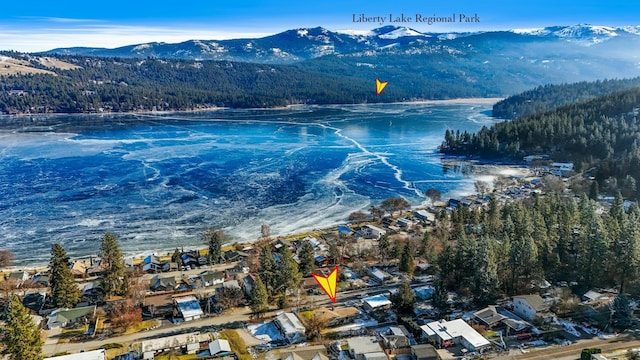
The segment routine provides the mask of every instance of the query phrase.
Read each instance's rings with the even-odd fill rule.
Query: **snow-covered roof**
[[[43,359],[45,360],[105,360],[105,349],[97,349],[99,350],[80,352],[80,353],[51,357]]]
[[[230,345],[228,341],[223,339],[219,339],[209,343],[209,347],[210,353],[213,356],[217,354],[231,352],[231,350]]]
[[[459,337],[464,339],[476,349],[481,347],[490,345],[489,341],[481,335],[469,325],[461,319],[458,319],[450,321],[440,321],[432,322],[422,326],[421,329],[429,336],[436,336],[443,341],[452,340]]]
[[[276,319],[280,325],[282,330],[286,335],[290,335],[298,333],[305,334],[305,328],[298,318],[297,318],[295,314],[291,313],[282,313],[276,317]]]
[[[192,318],[198,316],[202,316],[203,312],[201,308],[198,300],[193,296],[187,296],[185,297],[174,299],[183,317],[186,319]]]
[[[184,346],[188,344],[194,344],[209,340],[210,339],[208,334],[201,334],[198,332],[194,332],[192,333],[182,334],[160,338],[142,341],[141,347],[143,352],[155,351],[169,349]]]
[[[391,305],[391,301],[384,296],[382,295],[376,295],[378,296],[374,296],[363,299],[363,300],[367,305],[373,309],[386,306]]]

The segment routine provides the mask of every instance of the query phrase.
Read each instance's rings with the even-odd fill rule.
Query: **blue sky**
[[[553,25],[571,25],[581,23],[615,26],[640,25],[640,2],[629,0],[594,1],[590,0],[532,0],[528,1],[510,0],[370,0],[312,1],[298,0],[262,1],[254,0],[222,1],[218,0],[164,1],[113,0],[109,1],[53,1],[32,0],[28,1],[5,1],[0,12],[0,49],[12,49],[22,51],[39,51],[59,47],[81,46],[108,47],[155,41],[176,42],[192,39],[224,39],[240,37],[259,37],[293,28],[320,26],[333,30],[369,30],[381,25],[374,23],[353,23],[353,14],[369,16],[388,16],[402,13],[413,17],[417,13],[427,16],[446,16],[452,13],[478,15],[481,23],[465,24],[401,24],[418,30],[439,32],[491,30],[521,28],[536,28]]]

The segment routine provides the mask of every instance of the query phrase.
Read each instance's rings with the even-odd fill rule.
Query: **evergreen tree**
[[[294,259],[291,251],[288,246],[283,246],[279,261],[277,264],[277,278],[276,291],[281,294],[286,294],[287,292],[298,288],[301,280],[301,275],[299,271],[298,265]]]
[[[269,293],[273,293],[275,289],[277,281],[277,267],[274,256],[271,249],[270,245],[267,243],[261,247],[260,256],[260,270],[259,275],[265,287]]]
[[[475,302],[479,305],[485,305],[493,302],[498,296],[499,282],[496,262],[492,256],[490,247],[487,238],[483,237],[477,241],[477,252],[473,261],[475,269],[473,276],[474,280],[472,284],[472,292]]]
[[[328,254],[330,259],[332,260],[333,264],[340,263],[342,262],[342,256],[340,250],[336,241],[330,241],[329,244]]]
[[[8,355],[9,360],[43,360],[42,351],[43,342],[38,328],[33,321],[27,309],[21,304],[20,300],[16,295],[12,295],[8,305],[5,324],[2,328],[3,335],[0,339],[0,342],[5,346],[2,352],[3,355]]]
[[[255,281],[251,290],[251,296],[250,307],[254,316],[260,318],[269,310],[268,303],[268,295],[267,290],[265,286],[260,277],[256,277]]]
[[[208,254],[207,258],[210,264],[217,264],[221,262],[222,256],[222,251],[221,251],[223,243],[227,240],[226,236],[222,230],[218,229],[211,228],[206,230],[202,237],[204,241],[208,248]]]
[[[382,262],[387,261],[389,260],[389,256],[390,246],[389,240],[387,234],[383,234],[378,241],[378,251],[380,259]]]
[[[410,240],[405,245],[402,253],[399,265],[399,270],[409,275],[413,275],[415,267],[413,251]]]
[[[640,216],[635,212],[630,211],[629,215],[624,222],[621,235],[616,239],[612,239],[610,248],[611,260],[614,265],[614,273],[618,281],[620,289],[619,292],[624,294],[628,280],[635,278],[640,264]]]
[[[415,302],[415,296],[412,291],[409,282],[405,280],[400,285],[397,291],[391,298],[394,308],[398,314],[413,314],[413,310]]]
[[[443,312],[449,308],[448,299],[448,291],[444,279],[440,278],[436,283],[432,301],[433,306],[441,312]]]
[[[620,293],[614,300],[613,304],[613,308],[612,321],[615,326],[620,329],[625,329],[629,328],[632,324],[632,311],[627,297],[624,293]]]
[[[118,241],[115,234],[108,232],[106,232],[102,239],[100,250],[101,264],[104,268],[104,273],[101,279],[101,288],[105,296],[124,295],[128,293],[128,283],[125,272],[124,260],[122,252],[119,247]]]
[[[310,276],[314,268],[315,262],[314,249],[310,242],[305,240],[302,244],[299,253],[299,267],[300,273],[304,276]]]
[[[598,200],[599,190],[598,182],[594,180],[591,184],[590,186],[589,195],[589,199],[596,201]]]
[[[72,273],[69,268],[69,259],[63,247],[60,244],[56,243],[52,245],[50,265],[50,270],[51,274],[50,279],[50,284],[53,302],[57,307],[68,308],[74,307],[80,300],[82,294],[75,281]]]

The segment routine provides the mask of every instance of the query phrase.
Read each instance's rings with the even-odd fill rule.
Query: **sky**
[[[394,0],[329,0],[319,1],[297,0],[239,0],[233,1],[213,0],[167,1],[130,0],[86,1],[70,0],[58,1],[31,0],[27,1],[4,1],[0,10],[0,50],[11,50],[31,52],[49,50],[54,48],[80,46],[109,48],[155,41],[173,43],[192,39],[217,40],[266,36],[290,29],[321,26],[331,30],[370,30],[382,25],[378,22],[353,22],[361,17],[385,17],[387,26],[390,14],[414,18],[418,13],[423,17],[460,15],[477,16],[480,22],[435,24],[408,22],[392,24],[409,27],[424,32],[479,31],[536,28],[547,26],[585,24],[616,26],[640,25],[640,2],[632,0],[611,0],[605,1],[583,0]]]

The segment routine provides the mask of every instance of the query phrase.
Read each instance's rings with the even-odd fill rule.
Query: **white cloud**
[[[175,43],[194,39],[213,40],[220,40],[236,38],[261,37],[271,34],[263,32],[243,32],[232,29],[224,30],[219,30],[188,28],[173,28],[150,26],[120,25],[112,25],[90,20],[79,19],[47,18],[47,25],[38,27],[18,27],[0,24],[0,50],[14,50],[24,52],[33,52],[44,51],[62,47],[96,47],[113,48],[127,45],[151,42],[158,42]]]

